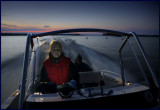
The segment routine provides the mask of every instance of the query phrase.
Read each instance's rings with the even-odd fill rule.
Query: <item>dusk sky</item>
[[[125,32],[129,32],[132,31],[138,34],[159,34],[159,3],[155,1],[1,1],[1,32],[44,32],[57,30],[61,29],[82,28],[91,28],[108,29]]]

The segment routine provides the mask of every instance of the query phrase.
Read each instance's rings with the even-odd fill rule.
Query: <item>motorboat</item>
[[[75,108],[93,108],[91,109],[100,108],[153,108],[159,106],[159,86],[158,79],[154,71],[139,39],[133,31],[128,33],[111,30],[104,29],[82,28],[78,29],[71,29],[59,30],[48,32],[34,34],[30,32],[27,36],[26,47],[24,57],[24,61],[22,74],[22,79],[21,83],[18,88],[2,105],[2,109],[38,109]],[[40,72],[42,67],[43,61],[47,58],[49,50],[49,46],[50,42],[54,39],[60,40],[61,37],[64,42],[69,42],[70,37],[71,37],[78,42],[82,41],[82,42],[92,40],[92,37],[89,37],[83,33],[99,33],[108,40],[110,38],[118,39],[121,45],[115,46],[111,43],[112,48],[117,48],[116,54],[119,56],[112,61],[118,60],[119,64],[119,70],[115,71],[116,67],[112,65],[112,71],[105,67],[102,69],[94,69],[94,67],[92,71],[79,72],[79,80],[80,88],[77,88],[71,91],[72,92],[70,97],[62,97],[60,93],[56,91],[48,93],[44,93],[37,91],[37,88],[40,83]],[[133,62],[129,62],[124,54],[124,47],[131,50],[131,54],[135,57],[136,66],[133,65],[134,69],[138,71],[138,72],[129,73],[128,68],[125,61],[128,61],[130,65]],[[74,61],[71,56],[78,54],[79,50],[73,52],[72,47],[73,43],[67,43],[62,46],[64,46],[66,51],[64,53]],[[141,80],[133,80],[129,79],[128,73],[133,76],[139,75]],[[139,50],[140,54],[135,52],[137,52],[129,40],[132,39]],[[103,65],[105,61],[99,61],[99,57],[95,57],[96,61]],[[138,58],[143,56],[143,62],[147,66],[142,65],[142,61]],[[96,62],[90,62],[90,64],[96,65]],[[56,88],[56,85],[51,85],[55,88]],[[80,40],[81,37],[84,40]],[[148,71],[145,70],[147,67]],[[91,52],[90,56],[93,54]],[[108,49],[108,47],[105,48]]]

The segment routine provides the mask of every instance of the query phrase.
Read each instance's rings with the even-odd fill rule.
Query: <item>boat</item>
[[[99,108],[106,108],[104,109],[113,108],[123,108],[121,109],[128,108],[152,108],[159,107],[159,85],[158,80],[154,71],[139,39],[133,31],[128,33],[111,30],[104,29],[84,28],[80,28],[78,29],[71,29],[59,30],[48,32],[34,34],[30,33],[27,36],[26,47],[24,57],[24,61],[22,74],[23,74],[21,83],[18,89],[1,105],[2,109],[49,109],[66,108],[88,108],[92,109]],[[79,82],[81,86],[80,88],[72,90],[70,97],[64,97],[58,92],[44,93],[36,91],[37,85],[39,85],[40,74],[42,63],[46,58],[48,54],[49,50],[49,45],[50,41],[57,38],[53,36],[63,35],[72,36],[77,35],[84,38],[86,40],[92,39],[92,37],[88,37],[76,33],[88,33],[86,32],[102,33],[103,36],[110,36],[115,38],[113,39],[119,38],[122,42],[120,46],[118,46],[117,56],[119,56],[119,66],[120,70],[119,73],[106,69],[93,71],[79,72]],[[130,47],[132,54],[135,58],[139,68],[139,72],[143,78],[143,80],[137,82],[131,81],[126,77],[128,72],[125,71],[124,60],[124,56],[122,54],[125,47],[128,42]],[[147,74],[141,62],[138,57],[139,57],[134,49],[129,42],[129,38],[135,41],[137,46],[140,51],[142,55],[140,56],[144,58],[144,62],[148,69]],[[69,40],[65,39],[66,43]],[[51,85],[54,86],[56,89],[56,85]],[[73,38],[76,39],[76,37]]]

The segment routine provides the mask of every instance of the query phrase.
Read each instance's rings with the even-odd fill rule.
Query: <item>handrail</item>
[[[122,32],[111,30],[103,29],[89,28],[78,28],[76,29],[70,29],[60,30],[48,32],[35,34],[32,34],[31,39],[31,45],[32,49],[34,45],[33,42],[33,38],[46,36],[49,35],[56,35],[65,33],[80,32],[98,32],[105,33],[106,35],[106,33],[110,35],[111,33],[111,35],[115,35],[119,37],[122,36],[131,36],[127,33]]]
[[[125,86],[125,76],[123,63],[121,53],[119,53],[120,61],[121,74],[122,81],[122,85]]]
[[[130,35],[127,33],[116,31],[104,29],[100,29],[90,28],[79,28],[75,29],[68,29],[55,31],[47,32],[43,33],[35,34],[32,35],[32,38],[36,38],[38,36],[39,37],[49,35],[56,35],[65,33],[78,32],[99,32],[111,34],[116,35],[122,36],[126,36]]]
[[[139,66],[142,73],[145,79],[145,82],[146,80],[148,85],[148,80],[145,74],[141,64],[139,60],[137,55],[136,54],[136,53],[129,40],[128,41],[128,42],[133,53]]]
[[[127,42],[127,40],[128,40],[130,36],[126,36],[123,43],[122,44],[122,45],[119,50],[119,54],[120,53]]]
[[[19,105],[19,109],[22,109],[25,96],[25,89],[26,85],[25,87],[26,83],[27,71],[28,64],[29,54],[29,48],[31,40],[31,34],[28,34],[27,39],[25,52],[23,66],[23,71],[21,85],[20,92]]]
[[[138,38],[134,32],[130,32],[130,33],[135,39],[138,45],[139,49],[140,49],[143,56],[148,67],[150,71],[154,82],[157,88],[159,88],[158,80],[157,79],[155,75],[155,72],[154,72],[150,63],[144,50]]]
[[[132,35],[135,39],[140,50],[143,56],[148,67],[150,71],[154,82],[157,88],[159,88],[158,81],[152,68],[150,63],[144,50],[138,38],[134,32],[129,32],[129,34],[127,35]],[[121,52],[127,41],[130,36],[128,36],[127,36],[124,41],[122,45],[119,50],[120,62],[121,70],[122,80],[122,84],[125,85],[125,76],[124,72],[123,63],[122,59]],[[140,64],[139,62],[137,63]],[[139,68],[142,69],[141,67]],[[138,65],[140,66],[142,65]],[[151,84],[150,86],[152,86]]]
[[[123,42],[121,48],[120,46],[119,53],[120,63],[121,71],[122,81],[122,85],[125,86],[125,76],[123,62],[121,52],[123,48],[127,42],[130,36],[126,36]]]

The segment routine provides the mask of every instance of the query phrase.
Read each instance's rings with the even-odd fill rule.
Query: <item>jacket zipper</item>
[[[61,71],[62,83],[63,81],[63,72],[62,63],[61,65]]]
[[[58,68],[58,62],[57,64],[57,70]]]
[[[60,74],[59,74],[58,75],[58,79],[59,79],[58,83],[60,84],[61,80],[60,82]],[[58,62],[57,65],[57,72],[59,73],[58,65]]]

